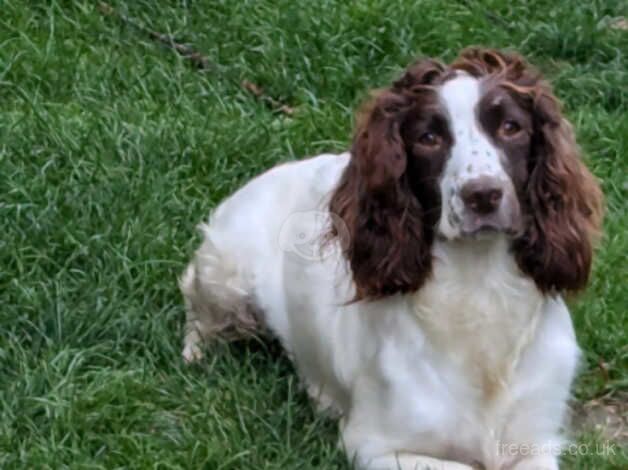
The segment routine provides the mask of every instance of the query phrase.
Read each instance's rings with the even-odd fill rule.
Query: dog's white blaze
[[[464,208],[459,193],[465,182],[483,175],[496,177],[508,185],[510,179],[501,164],[499,151],[491,142],[480,126],[477,115],[477,109],[481,96],[479,80],[463,72],[459,72],[456,77],[446,82],[439,91],[440,98],[443,103],[448,115],[450,130],[453,137],[453,145],[443,173],[440,187],[443,204],[439,228],[440,233],[447,238],[454,238],[459,235],[460,227],[456,221],[462,219]]]

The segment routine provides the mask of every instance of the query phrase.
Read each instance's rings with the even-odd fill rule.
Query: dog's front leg
[[[538,455],[536,456],[531,456],[520,460],[516,462],[516,464],[509,468],[513,470],[559,470],[558,458],[553,455]]]
[[[404,453],[397,453],[374,458],[367,461],[357,462],[356,468],[363,470],[473,470],[473,467],[457,462],[442,460],[426,456]]]

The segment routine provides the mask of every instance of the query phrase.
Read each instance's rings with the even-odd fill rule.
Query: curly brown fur
[[[356,287],[356,299],[374,299],[393,294],[418,290],[430,275],[432,264],[431,248],[440,207],[437,179],[443,164],[417,158],[412,152],[412,121],[420,118],[421,112],[434,104],[434,89],[460,70],[482,79],[487,86],[500,87],[508,91],[520,106],[529,112],[533,123],[532,145],[522,172],[525,176],[517,190],[523,213],[524,228],[512,242],[512,249],[520,269],[534,280],[542,292],[575,291],[586,285],[591,267],[594,238],[599,231],[602,215],[602,194],[596,180],[583,164],[570,125],[562,115],[560,106],[549,85],[540,74],[517,54],[479,48],[470,48],[448,67],[434,60],[424,60],[412,65],[389,89],[380,91],[363,107],[359,116],[349,164],[330,202],[330,211],[341,218],[350,233],[345,253],[351,267]]]

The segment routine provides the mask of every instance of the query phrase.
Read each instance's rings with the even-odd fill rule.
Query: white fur
[[[438,227],[440,234],[449,239],[454,239],[460,236],[461,224],[453,223],[452,220],[462,221],[465,212],[464,205],[460,197],[460,190],[467,181],[484,176],[492,177],[501,182],[503,189],[514,198],[514,187],[510,178],[502,165],[499,151],[491,142],[480,126],[477,116],[477,108],[481,93],[479,80],[463,72],[458,72],[458,76],[446,82],[439,91],[439,96],[448,114],[448,119],[454,142],[440,183],[442,206],[442,212]],[[503,198],[500,210],[504,210],[505,201],[510,198]]]
[[[219,206],[203,229],[205,240],[180,283],[188,306],[189,331],[183,352],[187,361],[200,357],[199,338],[209,336],[231,319],[238,326],[251,321],[249,305],[262,312],[265,325],[281,340],[297,367],[311,397],[341,415],[341,442],[359,469],[470,469],[473,462],[479,462],[489,470],[558,469],[556,454],[563,440],[559,432],[579,352],[569,315],[562,299],[543,296],[517,268],[504,239],[437,242],[434,248],[435,264],[432,278],[416,294],[392,296],[379,301],[347,303],[355,294],[351,276],[337,246],[320,244],[325,227],[326,204],[350,156],[327,155],[279,166],[251,181]],[[517,455],[517,449],[543,449],[532,455]]]

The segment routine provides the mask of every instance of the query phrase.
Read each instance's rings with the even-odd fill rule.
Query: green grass
[[[371,87],[383,86],[416,56],[429,55],[451,60],[462,47],[474,44],[518,49],[547,72],[573,121],[590,167],[603,183],[608,209],[603,240],[590,289],[573,303],[574,320],[585,357],[575,395],[581,400],[628,389],[626,265],[628,217],[625,204],[628,184],[628,31],[608,28],[609,19],[628,14],[624,1],[461,2],[377,0],[363,2],[323,1],[319,2],[214,0],[157,2],[144,0],[111,3],[119,10],[149,27],[191,43],[215,65],[208,71],[195,71],[181,57],[112,17],[103,16],[91,1],[3,1],[0,6],[0,458],[1,468],[188,468],[231,469],[348,468],[336,446],[335,424],[316,416],[298,385],[294,371],[275,345],[256,342],[215,346],[212,356],[200,366],[185,368],[179,360],[183,310],[176,279],[198,242],[194,227],[218,201],[253,175],[278,162],[348,147],[353,110]],[[594,469],[628,468],[627,455],[566,457],[565,468]],[[258,84],[274,97],[296,108],[292,118],[275,113],[240,87],[243,78]],[[587,435],[580,442],[592,444],[597,438]]]

